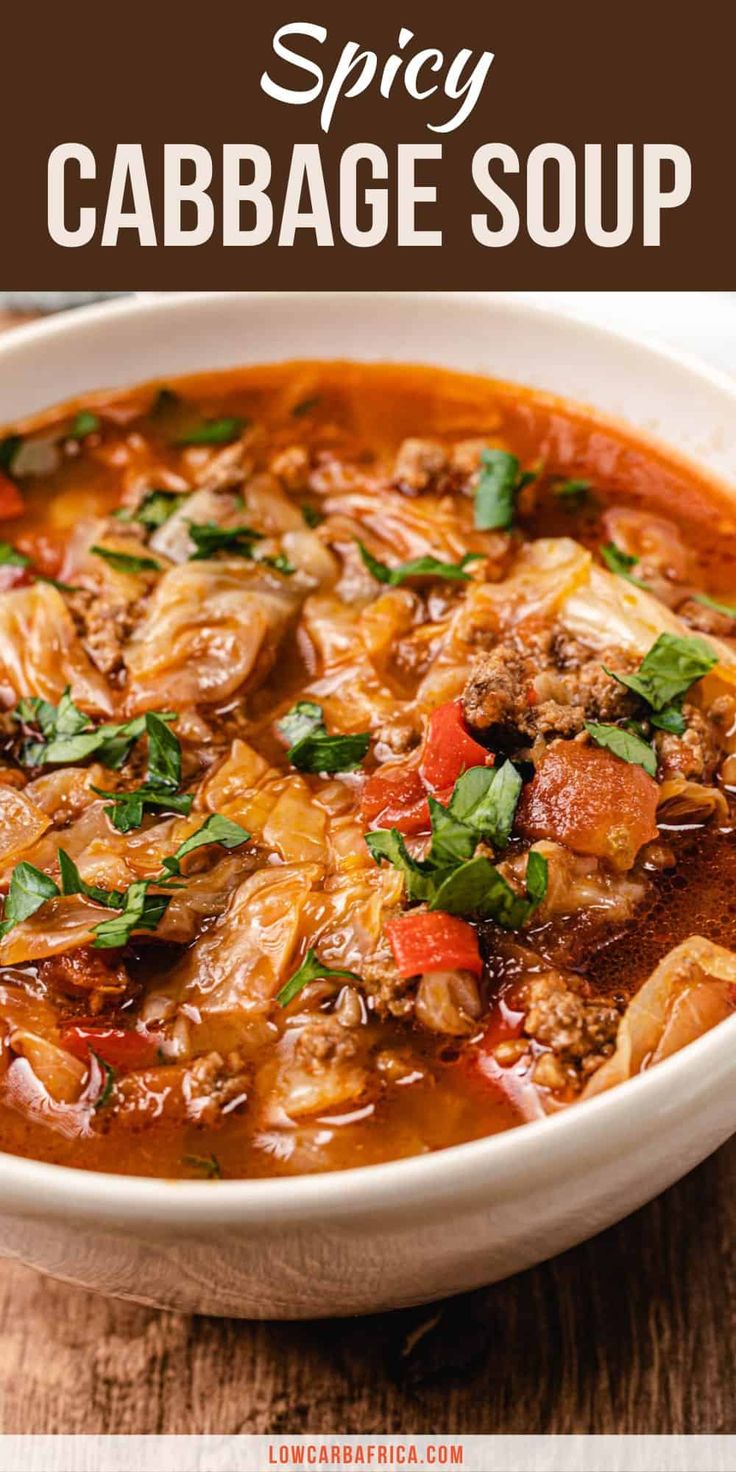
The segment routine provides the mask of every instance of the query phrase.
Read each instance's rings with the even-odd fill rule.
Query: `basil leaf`
[[[324,729],[323,714],[321,706],[315,702],[309,701],[299,701],[275,724],[291,748],[298,743],[303,737],[317,730]]]
[[[114,570],[125,573],[136,573],[144,571],[161,571],[161,564],[151,557],[133,555],[110,549],[96,544],[90,547],[91,552],[105,560]]]
[[[504,848],[509,840],[522,787],[521,777],[510,761],[505,761],[498,767],[491,768],[481,767],[471,768],[457,779],[449,804],[449,811],[461,821],[471,826],[477,834],[488,838],[496,848]]]
[[[403,836],[397,828],[371,831],[365,835],[365,842],[376,863],[380,863],[384,859],[404,874],[408,899],[416,901],[426,901],[431,899],[435,892],[439,876],[431,872],[431,866],[424,861],[415,860],[408,852]]]
[[[180,742],[167,724],[154,712],[147,712],[145,718],[145,726],[148,739],[148,780],[154,786],[177,788],[180,784],[182,763]]]
[[[339,773],[354,770],[360,766],[367,753],[370,743],[370,733],[357,733],[350,735],[328,735],[325,731],[306,736],[287,752],[288,761],[298,770],[315,773]]]
[[[238,439],[246,425],[246,421],[239,417],[222,417],[217,419],[206,420],[177,437],[174,442],[176,446],[215,445],[226,444]]]
[[[28,557],[15,549],[12,545],[4,541],[0,541],[0,565],[4,565],[22,567],[28,567],[30,560]]]
[[[687,730],[687,724],[684,716],[677,703],[672,705],[657,713],[652,712],[649,717],[651,725],[672,734],[681,735]]]
[[[527,868],[525,879],[528,899],[535,909],[546,896],[548,885],[548,863],[542,854],[532,849],[528,853]]]
[[[290,743],[286,758],[298,770],[313,772],[341,772],[353,770],[359,766],[367,753],[370,742],[370,733],[357,733],[349,735],[329,735],[325,729],[322,708],[313,701],[300,701],[277,723],[277,728]]]
[[[89,717],[77,708],[67,686],[57,707],[36,697],[21,700],[12,713],[14,719],[25,726],[38,728],[46,740],[42,742],[32,740],[25,743],[22,752],[22,761],[28,766],[75,764],[96,753],[101,764],[109,768],[118,768],[127,756],[132,744],[145,732],[147,718],[142,716],[123,723],[105,723],[94,729]],[[177,720],[175,712],[148,713],[160,722]]]
[[[621,675],[606,668],[606,672],[649,704],[655,712],[660,712],[686,694],[692,685],[710,671],[718,662],[716,654],[705,641],[693,636],[685,637],[666,633],[660,635],[643,660],[636,675]]]
[[[647,590],[646,583],[632,576],[629,570],[639,562],[639,558],[620,549],[613,542],[602,545],[599,549],[602,559],[609,570],[641,589]]]
[[[33,915],[48,899],[59,896],[60,890],[54,880],[31,864],[22,860],[12,871],[8,893],[4,903],[3,918],[0,928],[0,938],[2,938],[19,923]]]
[[[320,961],[314,949],[309,948],[301,964],[277,994],[276,999],[279,1006],[286,1007],[293,999],[309,982],[319,979],[339,979],[360,982],[361,978],[354,972],[330,968]]]
[[[215,812],[206,820],[201,827],[181,844],[175,854],[163,860],[163,869],[165,873],[177,876],[180,872],[180,861],[188,854],[204,846],[217,843],[229,850],[236,849],[251,838],[251,834],[239,824]]]
[[[607,750],[626,762],[640,766],[652,777],[656,777],[657,761],[653,747],[637,735],[621,727],[613,725],[585,722],[585,729],[598,746]]]
[[[721,614],[725,617],[736,620],[736,607],[718,601],[705,594],[693,594],[692,596],[694,601]]]
[[[101,429],[101,421],[98,415],[86,410],[81,410],[76,415],[70,427],[67,431],[65,439],[81,440]]]
[[[189,560],[205,560],[213,556],[216,552],[225,551],[233,555],[249,559],[253,557],[253,544],[262,539],[262,534],[245,525],[229,528],[224,528],[213,522],[197,523],[189,521],[187,525],[190,539],[194,543],[196,551],[190,555]]]
[[[188,500],[188,493],[181,493],[162,490],[152,490],[145,495],[136,507],[121,507],[114,514],[117,519],[127,523],[134,522],[152,530],[164,524],[176,510]]]
[[[428,555],[390,567],[380,561],[371,554],[359,539],[357,543],[363,562],[371,574],[377,581],[390,586],[398,586],[408,579],[415,577],[428,577],[465,582],[469,581],[469,575],[465,570],[468,565],[483,558],[483,554],[470,552],[464,555],[459,563],[448,563]]]
[[[477,835],[469,826],[454,816],[450,808],[445,808],[430,795],[428,801],[432,831],[432,845],[426,863],[437,869],[450,868],[471,858],[477,843]]]
[[[510,528],[513,522],[517,495],[521,489],[536,477],[530,472],[520,473],[520,462],[515,455],[501,449],[484,449],[481,453],[481,470],[475,498],[474,518],[476,528],[487,530],[504,530]]]
[[[130,884],[123,897],[123,906],[120,914],[94,926],[94,948],[116,948],[126,944],[134,930],[154,930],[163,916],[171,900],[172,895],[148,894],[148,888],[151,881],[140,880]]]
[[[91,885],[84,881],[75,863],[67,852],[60,848],[57,855],[60,869],[61,883],[61,894],[66,895],[80,893],[94,902],[109,908],[122,908],[124,903],[124,891],[110,891]]]
[[[546,894],[548,873],[547,863],[542,855],[530,853],[527,874],[527,897],[517,895],[500,871],[485,857],[476,857],[452,872],[438,887],[428,908],[458,915],[472,915],[493,921],[506,929],[518,929],[528,920]]]
[[[178,794],[173,790],[157,788],[153,784],[145,783],[137,788],[129,791],[109,791],[94,786],[90,789],[100,796],[109,799],[109,804],[103,810],[118,832],[127,833],[141,826],[145,811],[152,808],[183,816],[187,816],[191,810],[193,799],[192,794]]]

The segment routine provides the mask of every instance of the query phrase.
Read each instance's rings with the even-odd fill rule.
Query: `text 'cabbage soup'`
[[[430,1151],[511,1127],[583,1100],[657,1062],[732,1013],[736,996],[736,874],[731,791],[736,789],[736,583],[734,511],[725,496],[686,467],[598,420],[529,391],[425,368],[290,363],[93,396],[9,429],[0,445],[0,726],[0,860],[4,907],[0,936],[0,1146],[12,1152],[95,1169],[198,1179],[337,1169]]]

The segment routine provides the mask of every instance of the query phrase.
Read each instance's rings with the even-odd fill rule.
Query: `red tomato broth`
[[[49,475],[23,477],[23,513],[3,522],[3,536],[30,555],[33,570],[57,577],[68,540],[81,520],[129,505],[132,470],[156,480],[190,474],[193,464],[171,440],[193,420],[237,416],[256,426],[255,469],[294,444],[383,481],[388,460],[407,436],[428,434],[448,445],[476,436],[514,452],[523,467],[544,461],[542,482],[532,506],[520,505],[519,525],[524,536],[572,536],[592,548],[602,541],[602,515],[609,505],[629,507],[675,518],[694,557],[694,581],[718,597],[732,596],[736,585],[736,518],[730,504],[709,479],[626,432],[532,391],[428,368],[295,362],[185,379],[174,384],[183,401],[162,422],[148,417],[153,387],[89,397],[82,402],[102,419],[100,431],[65,451],[59,469]],[[379,1017],[369,1005],[358,1052],[371,1077],[355,1108],[341,1103],[304,1117],[290,1134],[249,1103],[210,1123],[120,1120],[112,1109],[93,1111],[81,1132],[70,1136],[0,1095],[0,1145],[13,1152],[92,1169],[167,1176],[207,1176],[212,1155],[223,1176],[254,1176],[342,1168],[433,1150],[515,1126],[524,1115],[473,1061],[499,1036],[498,996],[505,996],[504,938],[491,923],[478,927],[487,964],[482,993],[484,1013],[475,1030],[454,1038],[431,1033],[409,1016]],[[736,943],[736,917],[715,874],[733,868],[729,835],[724,831],[666,835],[674,853],[697,851],[698,863],[688,865],[687,905],[679,905],[679,868],[651,874],[636,920],[607,926],[582,921],[576,946],[568,919],[530,927],[524,938],[538,955],[568,964],[597,990],[615,985],[629,995],[676,940],[692,932],[690,909],[698,913],[698,928],[729,946]],[[30,1022],[44,1028],[49,1004],[59,1015],[58,1041],[83,1062],[87,1028],[105,1060],[104,1031],[134,1030],[149,972],[176,966],[184,947],[157,950],[138,935],[130,958],[131,990],[90,1017],[87,996],[46,989],[33,965],[13,971],[12,986],[23,976]],[[377,766],[370,753],[362,803],[365,826],[397,826],[410,837],[427,832],[426,788],[446,803],[459,772],[499,756],[466,732],[456,760],[444,739],[440,748],[450,763],[416,770],[418,750]],[[285,745],[273,725],[321,668],[313,642],[303,632],[282,645],[276,665],[257,690],[215,712],[216,750],[221,756],[240,731],[238,706],[248,715],[242,727],[256,752],[285,772]],[[268,1089],[274,1042],[288,1033],[289,1011],[271,1014],[261,1034],[243,1044],[256,1098]],[[566,476],[590,480],[595,500],[574,510],[561,505],[553,484]],[[47,434],[70,421],[77,403],[17,427]],[[396,676],[403,698],[415,695],[421,676],[409,665]],[[130,1071],[174,1065],[131,1048]],[[313,798],[327,791],[326,779],[307,773],[303,782]],[[118,1040],[107,1061],[126,1074],[125,1043]],[[317,508],[322,498],[307,487],[294,496],[298,503]],[[501,1038],[518,1037],[518,1027],[504,1015]],[[116,673],[110,680],[116,702],[122,699],[124,679]],[[451,609],[463,590],[442,588]],[[351,790],[357,812],[362,784],[357,778]],[[316,1014],[334,999],[314,997]],[[205,937],[216,921],[208,915],[202,927]],[[377,1088],[378,1057],[387,1060]],[[427,710],[424,731],[439,719]],[[389,801],[379,804],[382,781]]]

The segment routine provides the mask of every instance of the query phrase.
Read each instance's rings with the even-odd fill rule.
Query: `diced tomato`
[[[416,765],[404,762],[387,764],[371,775],[364,785],[361,797],[361,816],[367,827],[374,828],[396,827],[404,834],[418,834],[430,831],[430,818],[426,790]]]
[[[8,519],[20,515],[24,509],[24,503],[23,498],[18,488],[12,480],[0,471],[0,520]]]
[[[467,729],[460,701],[451,701],[437,708],[431,713],[419,770],[425,782],[433,791],[451,789],[459,776],[470,768],[493,763],[493,758],[482,745],[473,739]]]
[[[400,975],[410,977],[435,971],[462,969],[480,976],[483,968],[476,932],[470,924],[459,917],[440,911],[426,911],[402,916],[386,925],[386,931]]]
[[[61,1035],[61,1047],[86,1063],[91,1050],[112,1068],[124,1071],[149,1067],[158,1061],[158,1047],[156,1039],[145,1031],[102,1025],[97,1023],[79,1023],[67,1027]]]
[[[657,783],[640,766],[625,762],[606,750],[569,741],[558,741],[550,745],[533,779],[524,790],[517,813],[516,828],[522,836],[532,839],[547,838],[558,842],[578,853],[606,859],[614,868],[623,870],[631,867],[641,846],[657,837],[656,814],[658,795]]]

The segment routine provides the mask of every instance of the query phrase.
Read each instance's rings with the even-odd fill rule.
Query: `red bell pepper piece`
[[[142,1031],[93,1023],[78,1023],[65,1028],[61,1036],[61,1047],[85,1063],[91,1052],[97,1055],[113,1069],[124,1071],[145,1068],[159,1061],[158,1045],[156,1039],[150,1034]]]
[[[0,471],[0,520],[8,519],[20,515],[24,509],[24,502],[21,493],[13,481]]]
[[[400,975],[406,978],[435,971],[462,969],[479,976],[483,968],[476,931],[465,920],[441,911],[426,911],[404,915],[386,925],[386,932]]]
[[[447,703],[435,709],[430,716],[422,757],[419,770],[427,786],[435,791],[451,789],[459,776],[470,768],[492,764],[493,756],[468,733],[460,700]]]

